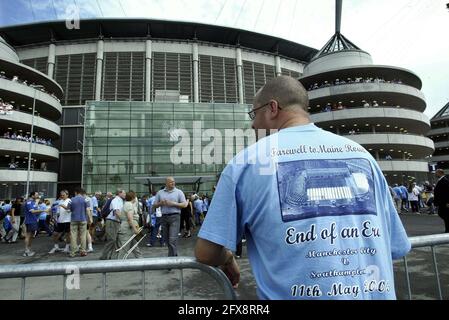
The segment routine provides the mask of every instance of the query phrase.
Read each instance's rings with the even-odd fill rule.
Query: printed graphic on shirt
[[[330,160],[302,160],[277,163],[277,180],[282,218],[284,222],[322,216],[360,215],[365,214],[377,215],[376,211],[373,173],[369,161],[365,159],[356,159]]]

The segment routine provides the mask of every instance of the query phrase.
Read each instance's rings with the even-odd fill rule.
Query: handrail
[[[80,274],[104,274],[114,272],[146,271],[147,270],[181,269],[197,269],[206,273],[212,277],[224,291],[225,299],[236,300],[236,294],[229,280],[221,270],[198,262],[194,257],[165,257],[163,258],[154,258],[121,260],[110,260],[82,261],[49,263],[28,264],[18,265],[6,265],[0,266],[0,279],[13,278],[20,278],[25,279],[29,277],[58,276],[59,275],[65,276],[70,275],[75,267]],[[107,283],[103,280],[103,292]],[[23,292],[21,296],[25,296]]]
[[[440,274],[439,272],[435,250],[435,246],[449,244],[449,232],[444,234],[439,234],[422,236],[418,236],[410,237],[409,240],[410,240],[412,249],[426,247],[430,247],[431,249],[433,265],[435,273],[436,282],[438,293],[439,300],[443,300],[443,296],[441,286]],[[406,277],[406,282],[409,300],[412,300],[412,293],[410,279],[409,269],[406,255],[403,259]]]
[[[449,233],[446,233],[442,234],[428,235],[422,236],[418,236],[410,237],[409,239],[413,248],[419,248],[423,247],[440,245],[449,244]]]

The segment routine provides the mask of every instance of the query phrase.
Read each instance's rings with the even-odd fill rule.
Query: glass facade
[[[24,197],[26,193],[26,182],[21,181],[14,182],[2,183],[0,187],[0,199],[10,199],[14,200],[17,197]],[[57,182],[30,182],[29,192],[36,191],[40,193],[42,198],[49,199],[54,199],[57,194]]]
[[[141,194],[148,193],[148,187],[134,178],[149,176],[217,176],[231,157],[244,148],[256,141],[247,112],[250,106],[238,104],[173,103],[137,102],[87,102],[86,113],[83,164],[83,185],[87,192],[104,191],[114,191],[118,188],[131,189]],[[199,192],[210,193],[216,181],[202,184]],[[240,135],[236,140],[234,134]]]

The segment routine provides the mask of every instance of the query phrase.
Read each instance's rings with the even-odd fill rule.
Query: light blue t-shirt
[[[156,194],[154,202],[158,203],[159,202],[163,200],[166,200],[178,203],[182,203],[186,202],[186,200],[183,192],[175,187],[172,190],[164,189],[161,190]],[[174,214],[178,213],[179,214],[181,213],[181,209],[177,207],[173,206],[161,206],[161,211],[163,215],[166,214]]]
[[[152,209],[153,203],[154,205],[155,199],[156,197],[154,196],[152,196],[148,199],[147,200],[146,206],[147,204],[149,214],[152,214],[153,213]]]
[[[11,211],[12,205],[10,204],[5,204],[2,206],[2,210],[3,209],[5,213],[9,213]]]
[[[98,217],[98,201],[96,197],[96,196],[91,197],[93,198],[89,198],[91,199],[90,204],[92,211],[92,216]]]
[[[195,212],[199,214],[203,212],[203,201],[200,199],[196,199],[193,203],[195,211]]]
[[[221,245],[234,251],[244,232],[247,240],[248,255],[257,284],[258,296],[262,299],[395,299],[392,259],[400,258],[410,251],[410,243],[393,204],[386,181],[376,162],[364,148],[350,140],[320,129],[313,124],[284,129],[263,139],[239,153],[227,166],[222,173],[206,218],[199,233],[199,237]]]
[[[43,212],[39,214],[39,218],[37,219],[42,220],[44,220],[45,221],[47,217],[47,212]],[[47,210],[47,206],[43,203],[38,205],[38,210],[43,210],[43,211]]]
[[[208,201],[205,197],[202,201],[202,210],[203,212],[207,212],[208,210],[208,204],[209,206]]]

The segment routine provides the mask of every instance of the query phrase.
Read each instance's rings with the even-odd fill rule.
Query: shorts
[[[70,222],[66,223],[57,223],[55,230],[55,232],[62,233],[69,233],[70,231]]]
[[[37,231],[38,229],[38,225],[37,223],[33,223],[31,224],[26,224],[26,232],[29,233],[33,233]]]

